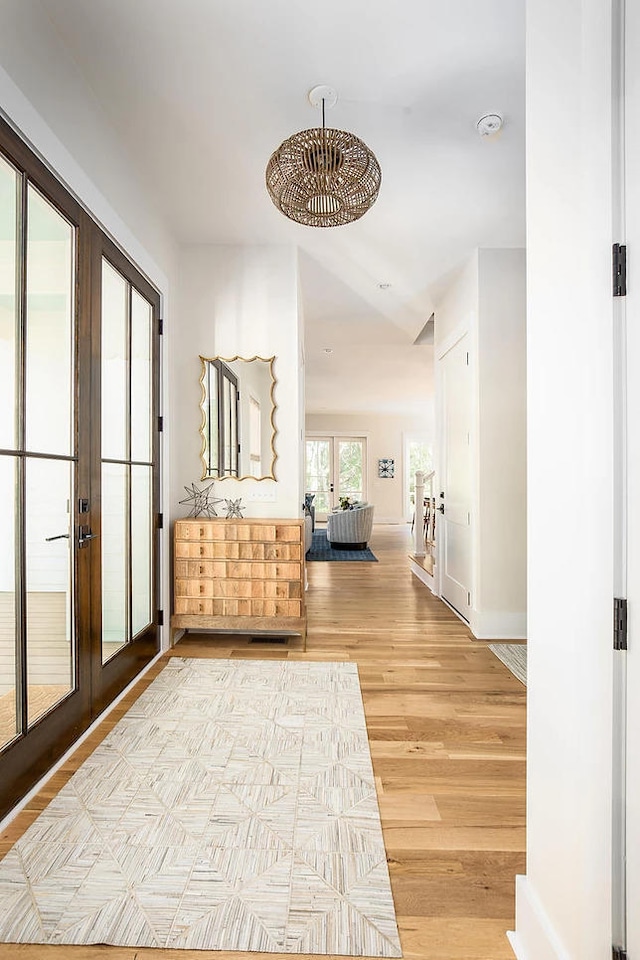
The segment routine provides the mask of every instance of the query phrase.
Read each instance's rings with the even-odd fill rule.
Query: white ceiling
[[[191,243],[296,243],[301,251],[301,278],[305,312],[308,409],[422,411],[432,397],[431,347],[411,345],[432,311],[434,297],[444,280],[476,246],[520,246],[524,244],[524,0],[360,0],[325,0],[320,4],[272,0],[41,0],[42,8],[97,98],[177,241]],[[326,230],[303,227],[286,220],[271,203],[264,188],[264,169],[271,152],[291,133],[316,124],[318,115],[306,100],[308,90],[321,81],[337,88],[340,100],[327,117],[328,124],[353,131],[373,149],[382,165],[383,183],[377,204],[358,223]],[[478,118],[491,111],[506,118],[498,138],[481,140],[474,129]]]

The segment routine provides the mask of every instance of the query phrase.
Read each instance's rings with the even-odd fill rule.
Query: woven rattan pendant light
[[[312,227],[331,227],[346,224],[362,217],[370,208],[377,198],[381,182],[381,169],[375,156],[362,140],[349,132],[325,127],[325,106],[332,106],[338,97],[330,87],[315,87],[309,94],[310,103],[322,107],[322,127],[303,130],[286,139],[271,156],[266,169],[266,186],[273,203],[289,219]]]

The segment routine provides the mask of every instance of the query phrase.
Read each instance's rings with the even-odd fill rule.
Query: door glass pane
[[[261,417],[261,409],[259,401],[252,396],[249,397],[249,424],[250,446],[250,471],[252,476],[257,477],[262,477],[262,440]]]
[[[238,409],[237,396],[237,388],[235,384],[230,383],[229,388],[230,418],[230,439],[231,461],[231,473],[235,476],[239,476],[238,463],[238,422],[237,413]]]
[[[30,185],[28,191],[26,280],[27,284],[26,325],[26,448],[32,451],[69,455],[73,453],[73,377],[74,359],[73,338],[74,272],[74,229],[62,215]]]
[[[15,449],[15,412],[16,396],[15,381],[16,359],[15,353],[16,339],[16,292],[17,200],[18,178],[15,170],[0,155],[0,447],[7,449]]]
[[[15,478],[16,460],[10,457],[0,457],[0,561],[0,747],[10,741],[19,731],[16,716],[16,668],[15,569],[15,500],[16,482]]]
[[[27,642],[28,720],[30,725],[75,686],[74,654],[73,549],[73,518],[69,510],[74,500],[74,464],[64,461],[27,459],[25,464],[26,594]]]
[[[102,463],[102,515],[101,534],[102,556],[102,616],[103,622],[102,645],[102,661],[104,662],[126,643],[128,638],[128,594],[127,571],[128,543],[128,466],[121,464]]]
[[[152,398],[151,366],[152,310],[151,305],[133,288],[131,307],[131,460],[151,462],[151,420]]]
[[[102,427],[102,458],[127,459],[128,378],[128,306],[129,302],[128,285],[122,277],[104,258],[102,264],[102,320],[101,324],[102,354]]]
[[[209,459],[209,473],[215,475],[219,475],[219,421],[218,398],[218,372],[217,367],[213,364],[208,364],[208,369],[209,383],[208,388],[209,404],[207,410],[207,415],[208,419],[205,425],[206,435],[208,439]]]
[[[357,500],[363,500],[363,477],[364,471],[363,442],[359,440],[338,440],[338,460],[339,464],[338,481],[338,495],[351,497]]]
[[[232,470],[231,453],[231,382],[225,377],[222,382],[223,390],[223,395],[222,400],[224,428],[223,433],[224,438],[223,467],[225,475],[231,474]]]
[[[152,467],[133,466],[131,478],[132,569],[131,573],[132,587],[132,637],[152,622],[151,610],[152,588]]]
[[[307,439],[306,444],[306,477],[305,492],[315,496],[313,503],[316,509],[316,514],[327,514],[330,509],[329,493],[331,473],[330,452],[330,441],[326,439]]]

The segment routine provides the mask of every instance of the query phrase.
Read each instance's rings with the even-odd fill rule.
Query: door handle
[[[80,527],[78,531],[78,544],[80,548],[84,546],[84,544],[91,540],[95,539],[99,536],[97,534],[93,534],[90,530],[85,530],[84,528]]]
[[[69,539],[70,535],[69,533],[65,533],[67,534],[62,534],[51,537],[45,538],[45,542],[50,542],[61,539]]]
[[[442,514],[446,513],[445,512],[445,506],[444,504],[440,504],[437,509]]]

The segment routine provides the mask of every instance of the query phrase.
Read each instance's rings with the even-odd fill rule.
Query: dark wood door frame
[[[152,369],[153,409],[154,424],[158,424],[159,400],[159,325],[160,297],[157,291],[6,122],[0,118],[0,151],[21,176],[24,214],[27,183],[31,183],[73,226],[75,233],[75,377],[74,446],[75,482],[72,521],[74,561],[73,614],[76,626],[75,688],[30,727],[26,726],[27,655],[24,561],[16,576],[18,647],[16,651],[16,683],[23,704],[21,732],[0,751],[0,818],[4,816],[42,777],[158,651],[159,546],[157,534],[153,539],[153,623],[102,666],[100,539],[78,549],[77,534],[80,524],[100,530],[100,424],[100,272],[102,255],[152,304],[154,325]],[[153,518],[159,517],[160,442],[158,432],[153,430]],[[24,465],[30,453],[24,449],[24,430],[17,436],[15,449],[0,450],[0,454],[16,458],[24,494]],[[24,332],[26,277],[22,268],[18,288],[20,330]],[[21,346],[18,364],[19,392],[24,390],[25,354]],[[79,515],[79,500],[89,500],[90,512]],[[26,251],[26,228],[23,223],[21,248],[23,258]],[[18,531],[23,532],[24,520],[20,507],[17,519]]]

